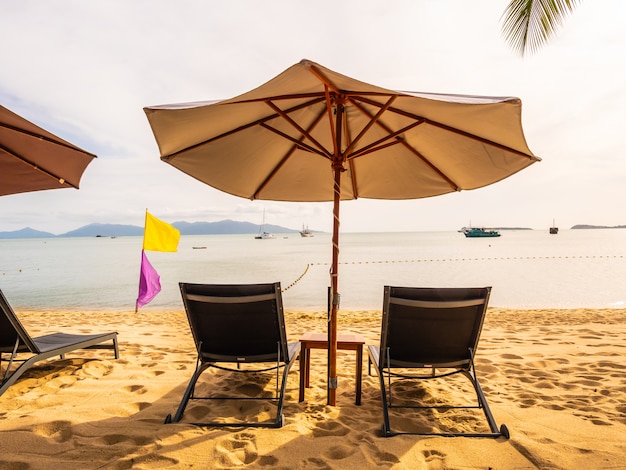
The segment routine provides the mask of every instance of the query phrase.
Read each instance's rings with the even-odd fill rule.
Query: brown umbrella
[[[0,105],[0,196],[33,191],[71,187],[78,188],[81,177],[86,167],[96,156],[77,147],[41,128],[4,107]]]
[[[513,97],[485,97],[392,91],[347,77],[308,60],[303,60],[254,90],[229,100],[146,107],[145,111],[159,147],[162,160],[206,184],[231,194],[251,199],[287,201],[334,201],[333,248],[331,275],[332,300],[329,323],[329,404],[335,405],[337,314],[339,306],[338,286],[339,216],[340,200],[363,198],[386,199],[408,199],[428,197],[485,186],[505,178],[540,160],[528,149],[521,126],[521,100]]]

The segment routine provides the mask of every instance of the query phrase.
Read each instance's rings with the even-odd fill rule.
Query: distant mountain
[[[230,220],[225,220],[217,222],[196,222],[192,223],[186,222],[174,222],[172,225],[180,231],[182,235],[228,234],[254,234],[258,233],[260,229],[259,225],[246,222],[241,222]],[[279,226],[266,224],[264,230],[271,233],[294,233],[298,231]]]
[[[52,238],[57,236],[53,234],[48,232],[39,231],[28,227],[23,229],[15,231],[7,232],[0,232],[0,239],[6,239],[29,238]]]
[[[57,235],[28,228],[10,232],[0,232],[0,239],[35,238],[78,237],[100,237],[121,236],[142,236],[144,228],[132,225],[108,224],[93,223],[63,234]],[[260,232],[260,225],[240,221],[224,220],[217,222],[197,222],[191,223],[182,221],[171,224],[178,229],[182,235],[240,234],[255,234]],[[266,224],[264,230],[271,233],[295,233],[299,231],[275,225]]]
[[[579,225],[575,225],[570,228],[573,229],[615,229],[613,228],[619,229],[626,228],[626,225],[610,226],[604,226],[586,225],[583,224]]]
[[[59,235],[59,237],[91,237],[100,236],[104,237],[115,236],[139,236],[143,235],[143,228],[131,225],[107,224],[93,223],[63,234]]]

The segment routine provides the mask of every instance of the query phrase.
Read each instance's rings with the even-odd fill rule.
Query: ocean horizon
[[[615,229],[562,230],[556,235],[550,235],[547,230],[505,230],[499,238],[468,239],[458,232],[343,233],[340,237],[339,291],[341,296],[340,310],[381,310],[383,285],[426,286],[493,286],[490,307],[524,309],[555,308],[626,308],[626,231]],[[91,310],[134,311],[138,288],[142,236],[0,240],[0,287],[14,308],[38,310]],[[323,232],[307,239],[291,233],[278,235],[272,240],[257,240],[251,235],[216,235],[182,236],[177,253],[147,252],[148,258],[161,277],[162,291],[140,311],[183,309],[178,282],[219,283],[244,283],[281,282],[285,310],[326,311],[331,256],[331,235]]]

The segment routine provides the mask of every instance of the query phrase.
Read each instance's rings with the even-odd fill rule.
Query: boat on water
[[[472,238],[493,237],[500,237],[500,232],[496,230],[481,228],[471,227],[462,229],[462,233],[468,238]]]
[[[303,237],[313,237],[313,233],[308,227],[303,225],[303,227],[301,231],[299,232],[302,238]]]
[[[262,224],[259,229],[259,234],[254,237],[256,239],[274,239],[275,237],[274,235],[264,230],[265,224],[265,209],[263,212],[263,219]]]
[[[549,233],[552,234],[558,234],[558,227],[555,226],[554,220],[553,219],[553,223],[549,230]]]
[[[204,246],[193,246],[192,249],[205,249],[208,247]]]
[[[255,236],[255,239],[273,239],[276,237],[272,234],[264,231]]]

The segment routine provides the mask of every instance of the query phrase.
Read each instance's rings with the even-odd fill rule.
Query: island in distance
[[[51,238],[74,237],[142,236],[144,228],[140,226],[115,224],[109,224],[93,223],[65,233],[56,235],[51,233],[28,228],[15,231],[0,232],[0,239],[29,238]],[[182,235],[240,234],[257,234],[260,228],[258,224],[228,220],[214,222],[175,222],[171,224],[180,231]],[[269,232],[282,234],[297,233],[300,231],[275,225],[266,224],[263,229]]]

